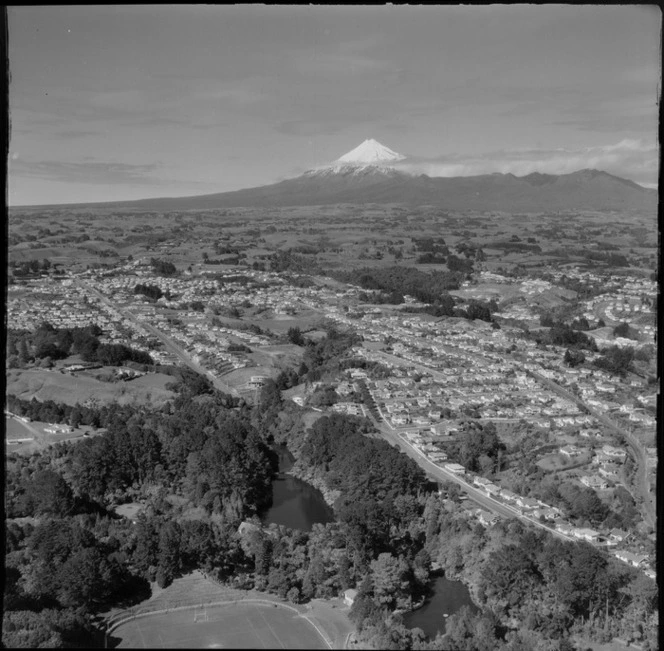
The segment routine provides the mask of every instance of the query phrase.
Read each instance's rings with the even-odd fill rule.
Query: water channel
[[[287,527],[304,531],[310,531],[315,523],[323,524],[334,521],[334,512],[326,503],[321,492],[309,484],[286,473],[293,465],[294,459],[285,446],[281,445],[273,448],[279,457],[279,473],[272,484],[273,494],[273,504],[263,515],[262,520],[264,524],[276,523]]]
[[[404,624],[410,629],[418,627],[430,638],[434,638],[439,633],[445,633],[445,615],[451,615],[465,605],[469,606],[475,613],[478,609],[472,601],[467,587],[461,581],[450,581],[443,576],[439,576],[431,580],[431,593],[424,605],[416,610],[404,615]]]

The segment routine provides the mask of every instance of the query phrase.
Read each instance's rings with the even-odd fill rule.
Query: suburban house
[[[555,520],[559,516],[560,512],[556,509],[552,507],[543,507],[535,509],[532,513],[532,516],[538,518],[543,518],[547,520]]]
[[[609,540],[613,541],[617,543],[625,540],[631,535],[627,532],[613,528],[609,533]]]
[[[643,555],[635,554],[631,552],[622,550],[614,552],[614,556],[620,560],[630,564],[634,567],[640,567],[644,565],[648,562],[648,555]]]
[[[583,450],[575,445],[566,445],[568,446],[561,447],[559,451],[562,455],[566,456],[571,459],[571,458],[575,458],[583,454]]]
[[[344,602],[348,607],[352,606],[357,596],[357,590],[353,589],[347,589],[344,593]]]
[[[602,447],[602,452],[613,460],[619,460],[624,462],[626,458],[626,450],[618,448],[608,445]]]
[[[479,514],[478,518],[481,524],[485,526],[491,526],[499,520],[499,516],[482,510]]]
[[[594,542],[598,539],[599,535],[597,531],[587,528],[575,528],[572,533],[575,537],[581,539],[585,540],[589,542]]]
[[[478,486],[484,488],[488,485],[492,483],[490,480],[480,476],[477,476],[473,478],[473,483]]]
[[[608,488],[608,483],[604,478],[593,475],[588,476],[584,476],[579,479],[580,482],[586,486],[595,490],[602,490]]]
[[[603,477],[611,481],[618,481],[619,479],[620,466],[616,464],[611,463],[607,463],[598,469],[598,473]]]
[[[484,487],[485,492],[491,496],[497,496],[501,494],[501,490],[499,486],[495,484],[491,483],[487,483]]]
[[[527,497],[518,496],[516,500],[516,504],[524,510],[528,510],[537,508],[540,504],[535,499]]]
[[[558,523],[555,527],[556,530],[561,533],[569,536],[574,535],[575,528],[570,525],[566,523]]]
[[[500,492],[501,497],[506,500],[511,502],[516,500],[519,496],[517,495],[511,491],[506,489],[502,489]]]
[[[593,458],[592,463],[596,465],[600,465],[609,462],[615,462],[616,458],[607,454],[601,450],[597,452]]]

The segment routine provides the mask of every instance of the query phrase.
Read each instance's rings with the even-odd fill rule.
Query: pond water
[[[410,629],[418,627],[430,638],[434,638],[437,633],[445,633],[445,614],[450,615],[459,610],[462,606],[467,605],[475,612],[478,610],[472,601],[467,587],[461,581],[451,581],[442,576],[438,576],[431,581],[431,588],[432,592],[423,607],[404,615],[404,624]]]
[[[287,527],[304,531],[310,531],[315,523],[323,524],[334,521],[334,512],[326,503],[321,492],[306,482],[285,473],[293,466],[294,459],[285,446],[274,446],[274,451],[279,455],[279,473],[273,482],[273,502],[271,507],[265,512],[261,518],[264,524],[276,523]]]

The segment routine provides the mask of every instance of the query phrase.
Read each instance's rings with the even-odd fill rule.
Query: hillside
[[[176,210],[197,210],[239,207],[325,205],[336,204],[383,204],[432,205],[451,210],[539,211],[548,210],[634,210],[654,212],[657,207],[657,191],[643,188],[630,181],[597,170],[583,170],[561,176],[534,174],[520,178],[510,174],[495,174],[469,177],[433,178],[424,175],[414,176],[388,168],[346,166],[336,171],[322,170],[307,173],[299,177],[271,185],[229,192],[187,197],[150,199],[99,204],[86,204],[87,207],[126,208],[163,211]]]

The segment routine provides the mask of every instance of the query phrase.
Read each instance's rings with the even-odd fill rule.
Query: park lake
[[[294,459],[285,446],[274,446],[274,450],[279,455],[279,473],[272,484],[273,494],[272,506],[262,515],[263,524],[269,524],[273,523],[304,531],[310,531],[315,523],[323,524],[334,521],[334,513],[330,507],[325,501],[321,492],[306,482],[287,474],[294,463]]]
[[[334,513],[325,501],[321,492],[306,482],[287,474],[295,460],[284,445],[273,447],[279,458],[279,473],[273,483],[273,504],[263,515],[262,520],[264,524],[274,523],[309,532],[315,523],[325,524],[334,520]],[[404,615],[404,623],[410,628],[420,627],[428,637],[434,638],[437,633],[445,631],[445,614],[450,615],[456,612],[464,605],[469,606],[473,611],[478,610],[472,601],[467,587],[461,581],[451,581],[439,575],[431,579],[429,596],[422,607]]]
[[[433,638],[439,633],[445,633],[445,615],[451,615],[464,606],[468,606],[474,611],[478,610],[472,601],[467,587],[461,581],[451,581],[442,576],[433,577],[430,585],[431,593],[422,607],[404,615],[404,624],[409,628],[420,628],[429,638]]]

